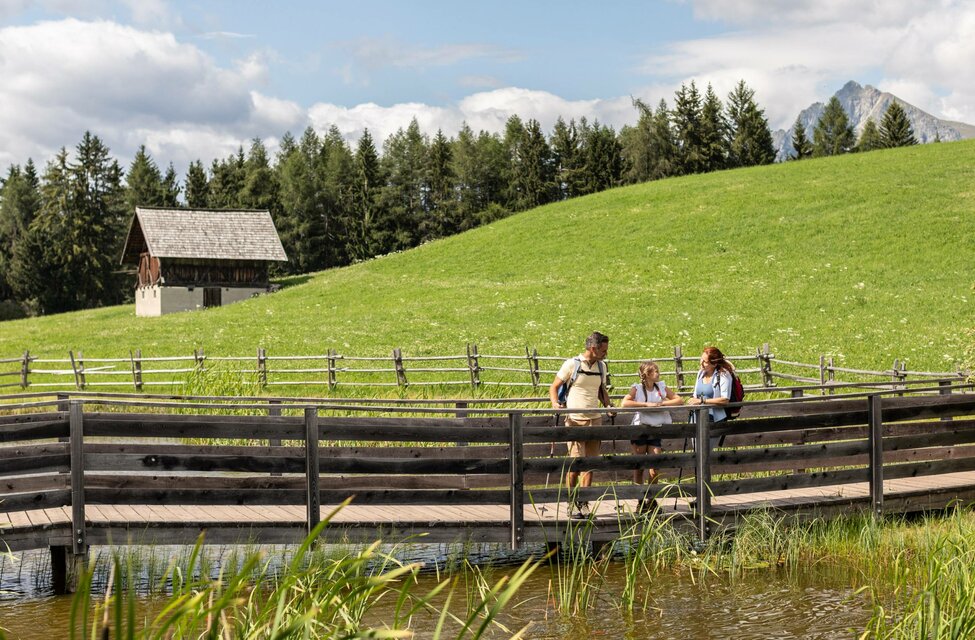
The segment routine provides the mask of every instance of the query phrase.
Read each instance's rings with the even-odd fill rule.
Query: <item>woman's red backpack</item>
[[[731,403],[741,403],[745,396],[745,390],[739,378],[733,373],[731,373],[732,381],[730,400]],[[736,407],[731,407],[726,410],[726,419],[730,420],[738,417],[742,408],[738,406]]]

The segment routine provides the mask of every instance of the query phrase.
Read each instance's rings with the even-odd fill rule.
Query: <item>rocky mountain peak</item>
[[[850,79],[835,95],[848,115],[855,134],[859,137],[867,121],[872,118],[879,127],[883,116],[890,103],[895,100],[901,104],[911,122],[915,136],[920,143],[932,142],[936,140],[949,141],[975,137],[975,126],[942,120],[912,105],[888,92],[883,92],[870,85],[863,86]],[[814,128],[825,108],[824,102],[817,102],[804,109],[798,116],[810,141],[812,141]],[[791,142],[792,132],[791,127],[787,130],[780,130],[773,132],[773,139],[777,149],[777,161],[785,160],[795,153]]]

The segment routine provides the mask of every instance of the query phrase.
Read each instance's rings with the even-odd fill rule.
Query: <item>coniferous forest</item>
[[[95,133],[85,131],[72,153],[64,148],[40,168],[32,159],[9,167],[0,179],[0,320],[117,304],[132,298],[133,278],[119,263],[122,246],[135,206],[269,209],[290,260],[278,267],[277,275],[305,273],[353,263],[470,229],[530,208],[623,185],[681,175],[772,163],[776,155],[768,122],[751,89],[741,80],[723,102],[709,85],[703,95],[693,82],[678,89],[670,106],[663,99],[655,107],[634,99],[636,122],[617,131],[596,121],[558,119],[549,133],[536,120],[510,116],[502,133],[476,132],[465,125],[454,135],[421,131],[415,120],[380,143],[367,131],[351,146],[334,126],[323,132],[307,129],[298,137],[285,133],[274,158],[259,138],[228,157],[193,161],[181,180],[171,164],[164,171],[142,146],[127,167],[120,163]],[[859,150],[841,109],[817,125],[815,140],[799,148],[798,158]],[[879,130],[871,127],[871,148],[911,143],[913,136],[901,110]]]

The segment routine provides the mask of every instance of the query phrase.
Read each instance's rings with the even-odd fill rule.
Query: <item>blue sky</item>
[[[453,134],[464,120],[477,129],[499,130],[510,113],[537,118],[547,130],[557,117],[598,119],[617,128],[636,120],[630,97],[668,101],[682,82],[712,83],[721,97],[741,78],[753,88],[774,129],[788,127],[802,108],[827,98],[850,79],[888,91],[942,118],[975,121],[975,0],[664,0],[641,2],[382,2],[95,0],[0,0],[0,167],[32,158],[42,165],[62,146],[72,147],[87,128],[102,137],[119,157],[127,159],[144,143],[162,166],[171,161],[182,172],[191,159],[224,156],[258,136],[273,149],[283,132],[335,126],[352,142],[367,128],[380,140],[416,116],[424,132]]]

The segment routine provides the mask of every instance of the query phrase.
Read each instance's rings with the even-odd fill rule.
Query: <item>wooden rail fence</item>
[[[265,348],[257,348],[255,356],[211,356],[196,348],[191,356],[144,357],[140,348],[130,352],[128,357],[85,357],[82,351],[70,351],[67,358],[36,357],[26,350],[19,358],[0,358],[0,388],[43,389],[86,389],[132,387],[135,391],[180,385],[193,375],[224,366],[250,378],[258,388],[294,386],[336,388],[429,387],[469,387],[473,390],[486,386],[529,387],[535,390],[548,385],[565,357],[540,355],[537,349],[526,347],[524,355],[481,355],[476,344],[467,344],[466,354],[448,355],[405,356],[401,348],[393,349],[390,357],[342,355],[331,349],[321,355],[269,355]],[[869,370],[835,366],[833,357],[820,356],[818,364],[790,361],[774,356],[767,343],[752,354],[731,356],[747,387],[767,389],[786,384],[818,385],[832,393],[846,382],[883,381],[902,382],[915,379],[966,378],[967,371],[935,372],[909,370],[898,358],[889,370]],[[661,372],[680,392],[692,389],[697,369],[697,354],[685,356],[680,346],[675,346],[671,355],[653,358],[663,367]],[[608,359],[610,382],[622,387],[638,380],[637,366],[641,359]]]
[[[655,430],[665,441],[662,455],[632,456],[627,442],[645,431],[620,414],[598,427],[561,427],[556,412],[498,407],[466,409],[462,418],[445,407],[421,407],[278,404],[259,404],[190,403],[96,398],[34,401],[8,396],[0,406],[0,511],[0,544],[15,550],[49,546],[61,582],[82,564],[89,545],[143,542],[192,543],[203,529],[209,542],[295,542],[317,525],[324,511],[351,497],[353,505],[326,529],[325,537],[340,539],[423,533],[432,541],[466,539],[506,542],[515,548],[527,542],[559,540],[569,530],[562,479],[567,470],[594,470],[599,485],[577,491],[575,498],[620,508],[594,519],[593,537],[620,536],[621,521],[635,521],[635,501],[652,495],[691,521],[702,539],[751,509],[772,507],[821,515],[863,507],[877,514],[935,508],[975,499],[975,397],[970,385],[934,387],[906,395],[904,390],[828,398],[804,397],[744,403],[740,420],[712,425],[705,410],[675,408],[676,423]],[[563,442],[593,439],[604,442],[600,457],[567,458]],[[650,466],[679,481],[643,486],[627,482],[632,469]],[[216,415],[230,406],[245,415]]]

